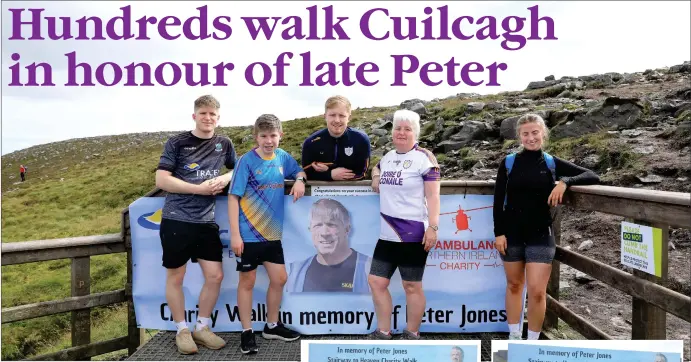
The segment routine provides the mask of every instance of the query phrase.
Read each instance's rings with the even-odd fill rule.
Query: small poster
[[[313,186],[311,189],[311,196],[325,197],[342,196],[365,196],[378,195],[378,193],[374,192],[371,186]]]
[[[621,233],[621,263],[628,266],[655,276],[661,277],[661,257],[663,248],[662,241],[662,229],[626,222],[622,222]]]

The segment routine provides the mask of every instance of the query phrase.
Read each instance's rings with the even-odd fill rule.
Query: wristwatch
[[[306,186],[307,182],[305,177],[298,177],[297,176],[296,181],[300,181],[304,183],[302,184],[305,184]]]
[[[429,225],[429,228],[431,228],[435,230],[436,231],[438,231],[439,227],[436,225]]]

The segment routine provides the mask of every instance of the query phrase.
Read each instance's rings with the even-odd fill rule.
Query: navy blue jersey
[[[331,163],[327,172],[317,172],[311,167],[305,169],[308,180],[332,181],[331,174],[331,170],[339,167],[343,167],[352,171],[356,175],[355,180],[363,179],[368,171],[371,149],[369,137],[363,132],[349,127],[347,127],[343,135],[338,138],[332,137],[329,133],[327,128],[323,129],[312,134],[304,141],[302,148],[302,166],[304,168],[314,162]]]
[[[226,166],[229,170],[234,169],[236,161],[236,152],[231,140],[223,136],[215,135],[209,139],[198,138],[188,131],[171,137],[166,143],[157,169],[171,172],[174,177],[191,184],[200,184],[207,180],[220,176],[222,167]],[[200,223],[210,223],[215,222],[214,212],[215,196],[211,195],[199,195],[168,193],[162,212],[162,217],[180,221]]]

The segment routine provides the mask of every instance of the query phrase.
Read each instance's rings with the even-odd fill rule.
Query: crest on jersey
[[[281,166],[279,166],[279,171],[282,176],[283,174],[283,167]]]
[[[403,166],[406,170],[407,169],[412,165],[412,161],[410,160],[405,160],[403,164]]]
[[[215,146],[215,151],[217,152],[221,152],[222,150],[222,145],[221,143],[217,143]]]
[[[351,156],[353,153],[353,147],[346,147],[345,149],[344,147],[344,151],[347,156]]]

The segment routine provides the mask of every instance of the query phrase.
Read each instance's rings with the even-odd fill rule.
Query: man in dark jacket
[[[364,132],[348,127],[349,118],[351,114],[351,104],[347,98],[340,96],[335,96],[328,99],[325,104],[325,116],[327,127],[312,134],[304,142],[302,148],[302,166],[305,170],[308,180],[334,181],[343,180],[357,180],[364,179],[368,169],[371,150],[370,141],[368,137]]]

